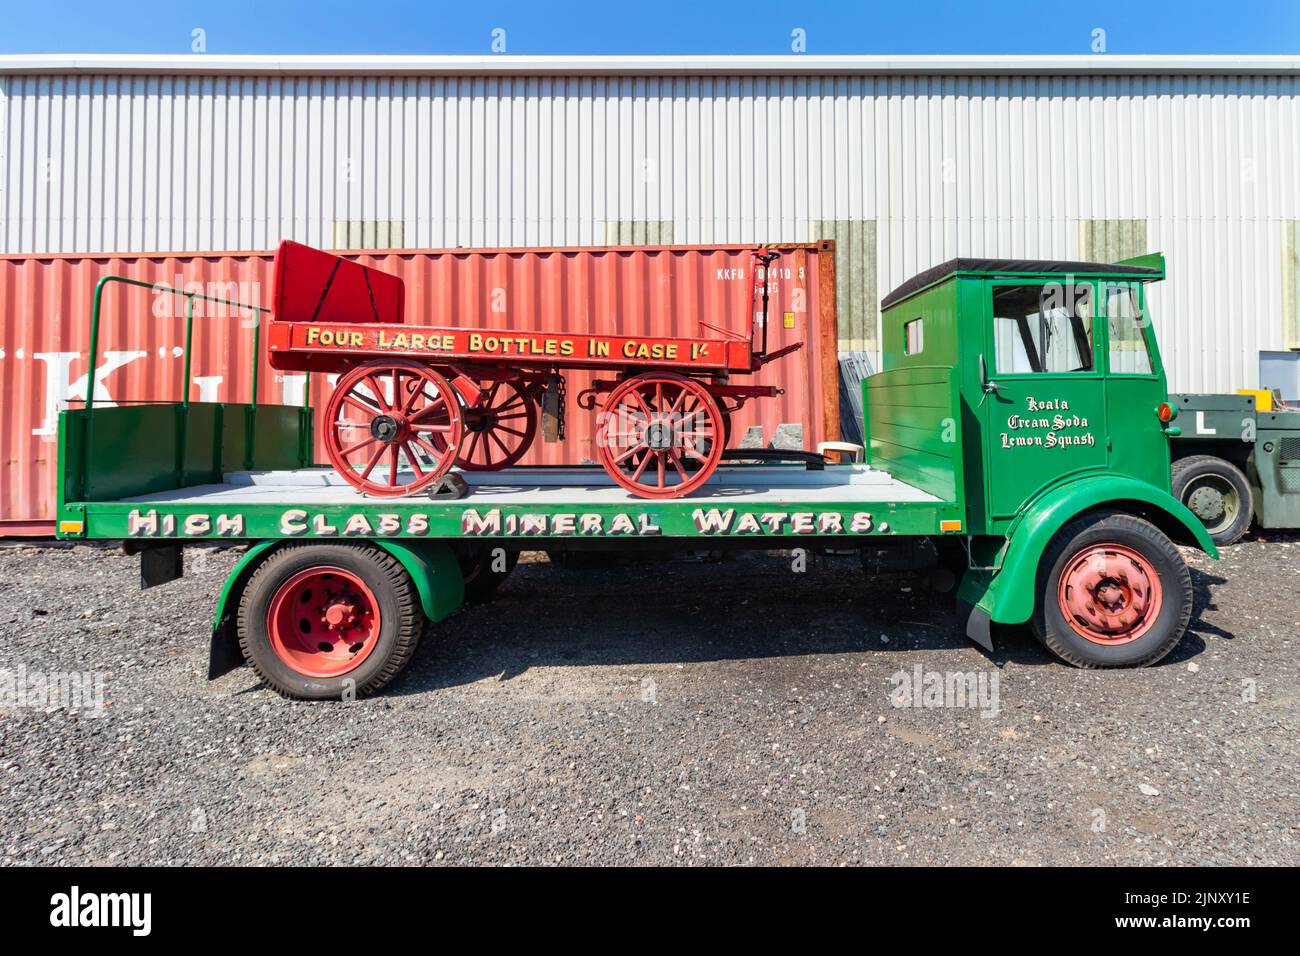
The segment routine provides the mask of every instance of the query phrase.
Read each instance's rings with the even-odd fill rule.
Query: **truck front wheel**
[[[1194,455],[1177,461],[1172,465],[1171,483],[1173,495],[1201,520],[1217,546],[1228,546],[1239,540],[1249,530],[1253,512],[1253,494],[1251,486],[1245,475],[1232,463],[1212,455]]]
[[[275,551],[256,569],[242,593],[237,618],[238,640],[245,659],[263,681],[283,696],[298,699],[346,699],[376,692],[394,678],[413,656],[425,621],[414,584],[400,563],[384,550],[373,546],[293,544]]]
[[[1181,641],[1191,616],[1193,595],[1189,570],[1174,544],[1153,524],[1129,514],[1105,512],[1085,516],[1064,527],[1050,542],[1040,564],[1037,608],[1031,622],[1035,633],[1048,649],[1070,665],[1087,668],[1148,666],[1162,659]]]

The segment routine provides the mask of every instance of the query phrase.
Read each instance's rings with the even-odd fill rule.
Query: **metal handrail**
[[[260,358],[260,330],[262,315],[271,310],[260,306],[109,274],[96,283],[92,312],[89,349],[89,366],[86,405],[85,434],[80,444],[78,476],[84,494],[95,398],[103,293],[108,284],[115,283],[186,297],[185,337],[181,407],[184,412],[177,423],[177,436],[174,471],[178,484],[185,484],[184,454],[189,425],[194,309],[195,300],[221,304],[251,311],[255,316],[253,327],[253,366],[251,380],[250,412],[256,412]],[[309,409],[311,398],[311,375],[307,372],[302,406]],[[246,435],[245,467],[251,466],[251,454]],[[246,428],[251,426],[251,416],[246,422]]]
[[[186,317],[182,394],[181,405],[188,410],[191,384],[193,312],[195,300],[216,303],[252,311],[256,316],[253,326],[253,361],[250,406],[256,409],[259,378],[259,365],[260,327],[263,314],[270,312],[268,308],[191,291],[177,289],[150,282],[112,275],[100,279],[95,289],[90,332],[88,381],[86,403],[87,410],[93,409],[95,392],[95,372],[97,365],[103,292],[105,287],[112,282],[186,297]],[[308,372],[305,384],[303,406],[310,406],[311,377]]]

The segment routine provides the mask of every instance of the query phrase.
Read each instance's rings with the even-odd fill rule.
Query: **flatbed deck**
[[[104,501],[70,502],[84,522],[81,537],[163,539],[341,537],[503,538],[782,537],[830,537],[961,532],[960,506],[864,464],[831,465],[816,471],[797,465],[741,464],[719,468],[695,495],[678,499],[646,500],[620,487],[598,466],[543,468],[518,467],[496,472],[461,472],[470,492],[462,498],[431,498],[423,494],[399,498],[363,497],[328,467],[231,471],[218,483],[196,484]]]
[[[680,502],[697,507],[715,504],[810,504],[900,502],[939,502],[938,498],[866,465],[845,465],[814,471],[792,466],[769,467],[753,466],[721,467],[709,478],[699,495]],[[370,499],[362,496],[329,467],[228,473],[223,483],[201,485],[123,499],[135,503],[205,505],[268,504],[284,506],[373,504],[379,507],[427,507],[432,500],[422,494],[396,499]],[[458,499],[435,499],[437,504],[547,506],[630,505],[647,503],[614,483],[599,466],[583,467],[537,468],[520,467],[496,472],[459,472],[470,488],[469,496]]]

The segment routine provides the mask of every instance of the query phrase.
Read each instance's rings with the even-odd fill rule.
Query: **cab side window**
[[[1046,283],[1023,285],[997,285],[993,286],[994,368],[997,373],[1053,373],[1088,372],[1093,370],[1093,297],[1091,284]]]
[[[903,329],[904,333],[904,354],[909,356],[921,353],[924,348],[924,337],[923,318],[919,317],[904,323]]]
[[[1143,331],[1146,321],[1140,303],[1138,287],[1127,284],[1108,284],[1103,287],[1103,295],[1106,307],[1108,335],[1108,357],[1109,371],[1114,374],[1152,374],[1153,367],[1149,349]]]

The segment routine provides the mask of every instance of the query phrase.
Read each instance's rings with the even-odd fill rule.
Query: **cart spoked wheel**
[[[281,546],[258,566],[241,594],[237,619],[238,642],[247,662],[268,686],[285,696],[303,699],[344,699],[373,692],[384,686],[404,667],[414,653],[425,620],[415,586],[401,564],[387,552],[370,545],[302,544]]]
[[[722,413],[705,387],[695,380],[671,372],[642,373],[627,379],[611,392],[600,414],[597,433],[600,462],[616,483],[636,495],[648,498],[668,498],[684,496],[707,481],[722,457],[725,426]]]
[[[724,454],[731,444],[731,416],[727,411],[722,410],[721,448]],[[710,439],[705,439],[697,450],[707,459],[711,452],[714,441]],[[692,459],[686,463],[688,472],[698,468],[700,463]]]
[[[347,482],[369,495],[389,497],[411,494],[435,483],[451,469],[462,443],[463,427],[460,403],[450,383],[438,372],[413,362],[373,363],[353,369],[339,380],[325,410],[324,446],[331,464]]]
[[[1031,622],[1037,635],[1051,651],[1069,663],[1084,667],[1146,666],[1160,660],[1180,642],[1192,614],[1192,585],[1189,571],[1176,547],[1157,527],[1142,519],[1119,513],[1097,513],[1080,518],[1061,530],[1048,545],[1040,564],[1038,606]]]
[[[457,466],[468,471],[493,471],[508,467],[518,462],[529,449],[537,432],[538,412],[535,403],[513,381],[497,380],[482,385],[482,394],[479,402],[463,407],[464,436],[456,461]]]

